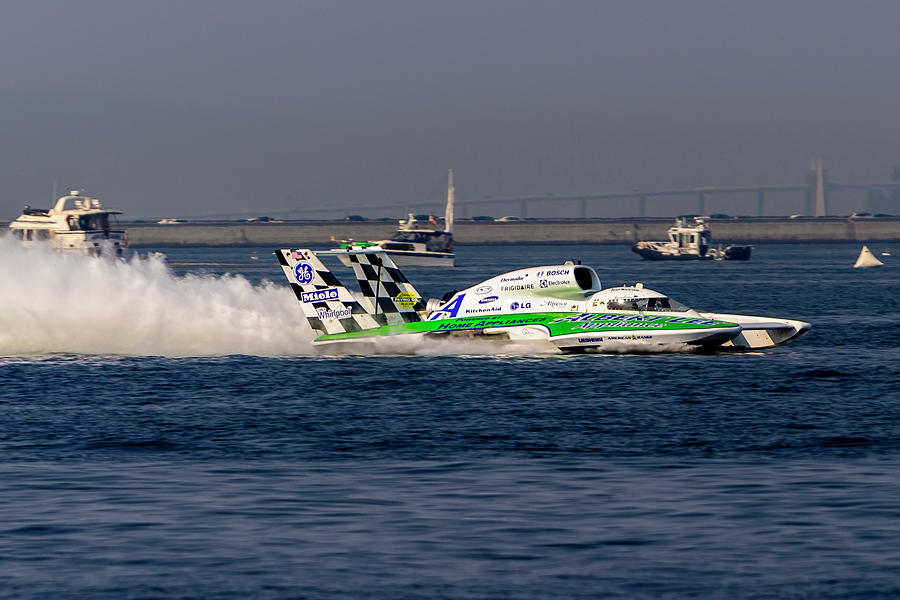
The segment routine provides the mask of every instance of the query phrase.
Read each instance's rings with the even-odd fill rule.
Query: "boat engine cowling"
[[[566,264],[527,268],[502,274],[456,293],[432,312],[430,318],[434,319],[485,315],[514,312],[563,312],[582,311],[586,298],[601,289],[601,283],[594,269],[570,262]]]

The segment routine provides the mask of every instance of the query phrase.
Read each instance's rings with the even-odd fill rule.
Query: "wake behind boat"
[[[680,351],[687,347],[714,349],[752,349],[773,347],[792,341],[809,331],[810,323],[788,319],[702,312],[694,310],[640,284],[603,289],[595,269],[574,263],[527,268],[505,273],[466,288],[426,302],[388,255],[380,250],[314,252],[308,249],[282,249],[275,253],[309,323],[318,334],[315,344],[356,344],[389,337],[412,344],[418,338],[457,336],[553,345],[563,352],[659,352]],[[329,270],[319,257],[344,254],[351,264],[362,295],[353,295]]]
[[[695,225],[688,225],[686,217],[678,217],[675,226],[668,229],[667,234],[669,239],[665,241],[639,241],[632,246],[632,250],[648,260],[749,260],[753,246],[745,245],[728,245],[723,250],[721,246],[717,249],[711,247],[711,237],[708,219],[704,217],[694,217]]]
[[[454,173],[451,168],[448,177],[448,192],[443,227],[439,228],[438,219],[430,216],[428,226],[420,223],[411,212],[405,220],[400,220],[398,230],[392,239],[360,242],[350,240],[341,243],[337,250],[340,261],[346,266],[351,266],[351,262],[346,252],[371,249],[384,251],[398,266],[455,267],[455,254],[452,249],[452,232],[454,216]]]
[[[26,205],[21,215],[8,225],[13,236],[18,239],[26,246],[45,244],[62,251],[91,254],[96,256],[108,248],[116,254],[121,254],[128,245],[125,230],[110,228],[110,217],[121,213],[121,211],[103,208],[99,200],[82,195],[79,190],[72,190],[69,194],[59,198],[51,209],[36,209]]]

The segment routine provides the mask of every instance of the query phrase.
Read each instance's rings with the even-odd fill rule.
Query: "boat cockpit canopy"
[[[654,297],[630,298],[613,298],[607,301],[606,305],[609,310],[649,311],[672,312],[684,312],[689,310],[689,308],[674,300],[672,300],[665,296],[658,296]]]

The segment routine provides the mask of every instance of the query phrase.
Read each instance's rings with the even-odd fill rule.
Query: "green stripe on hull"
[[[710,320],[699,317],[684,317],[647,314],[597,313],[555,313],[497,314],[499,315],[462,317],[390,325],[368,330],[322,335],[315,341],[334,341],[383,336],[423,333],[446,333],[494,328],[526,326],[544,326],[552,337],[589,332],[662,331],[732,328],[736,323]]]

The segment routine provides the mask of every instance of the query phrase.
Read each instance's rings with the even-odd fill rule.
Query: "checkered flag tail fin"
[[[382,251],[370,251],[347,254],[363,296],[375,307],[374,311],[377,318],[383,318],[387,324],[396,324],[423,320],[420,313],[425,310],[425,302],[413,285],[407,279],[388,255]]]
[[[282,249],[275,252],[280,264],[290,284],[311,327],[322,334],[332,334],[377,328],[383,324],[372,315],[371,306],[365,306],[350,293],[311,250],[305,249],[294,250]]]

